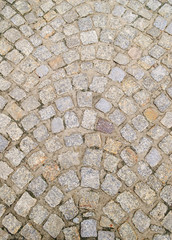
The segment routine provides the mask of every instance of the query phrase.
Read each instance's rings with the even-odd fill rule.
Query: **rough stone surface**
[[[4,240],[8,239],[45,240],[49,239],[68,240],[92,239],[103,240],[135,240],[139,239],[170,240],[172,233],[171,215],[172,197],[172,93],[171,74],[172,66],[172,0],[108,0],[104,1],[78,0],[0,0],[0,7],[0,163],[0,239]]]

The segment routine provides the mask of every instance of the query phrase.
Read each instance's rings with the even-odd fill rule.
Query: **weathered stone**
[[[102,118],[99,118],[96,128],[96,130],[107,134],[111,134],[114,130],[113,124],[110,122]]]
[[[48,232],[53,238],[56,238],[59,234],[62,229],[65,225],[61,218],[59,217],[55,214],[51,214],[46,222],[43,226],[44,230]]]

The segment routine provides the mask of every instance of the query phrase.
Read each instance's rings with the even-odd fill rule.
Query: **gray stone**
[[[159,16],[155,19],[154,26],[161,30],[164,30],[167,25],[167,22],[163,17]]]
[[[25,192],[24,193],[17,202],[14,208],[15,212],[19,215],[23,217],[26,217],[28,214],[31,208],[35,205],[36,201],[36,199],[31,197],[29,193]]]
[[[140,197],[142,201],[149,205],[154,203],[156,200],[156,194],[146,183],[142,182],[138,182],[135,186],[135,193]]]
[[[89,17],[84,17],[86,18],[82,18],[78,20],[78,24],[80,31],[86,31],[91,30],[93,25],[92,22],[91,18]]]
[[[65,120],[65,124],[67,128],[74,128],[79,127],[79,123],[78,118],[75,112],[69,111],[67,112],[66,112],[64,116]]]
[[[172,118],[172,112],[167,112],[163,118],[162,118],[161,122],[165,127],[170,128],[172,127],[172,122],[171,124]]]
[[[126,215],[122,208],[119,206],[120,205],[116,203],[112,200],[110,201],[103,207],[103,211],[108,217],[109,218],[116,224],[119,224]]]
[[[153,174],[149,176],[147,183],[149,186],[157,192],[159,192],[162,188],[162,182],[161,184],[160,180],[158,180]]]
[[[59,189],[55,186],[53,186],[46,195],[45,197],[45,201],[49,204],[49,206],[54,208],[55,207],[60,204],[60,203],[62,200],[64,195],[63,194],[60,189]]]
[[[83,163],[85,166],[100,167],[102,155],[103,154],[102,150],[92,149],[87,148],[84,155],[83,159]]]
[[[63,147],[62,146],[62,145],[59,138],[56,136],[55,136],[51,138],[46,141],[45,144],[47,151],[51,153],[54,152],[55,152]]]
[[[81,222],[81,237],[85,238],[86,237],[97,237],[97,224],[96,220],[92,219],[87,219],[89,220],[85,220]]]
[[[22,154],[24,153],[22,152],[15,147],[12,147],[5,155],[5,156],[10,162],[13,166],[18,166],[24,157],[26,155]]]
[[[172,152],[172,136],[170,135],[168,135],[162,139],[159,144],[160,149],[166,154],[171,154]]]
[[[39,113],[41,117],[42,120],[46,120],[51,118],[52,117],[56,114],[54,107],[51,105],[49,106],[44,108],[39,111]]]
[[[151,167],[154,167],[155,166],[161,161],[162,157],[160,153],[156,148],[152,148],[148,154],[147,154],[146,158],[145,158],[147,162],[148,162]]]
[[[87,90],[88,86],[88,79],[86,74],[78,74],[74,76],[73,79],[73,85],[74,85],[76,89],[81,90]]]
[[[83,143],[83,139],[81,134],[77,133],[74,133],[70,135],[65,137],[64,138],[65,144],[67,147],[78,146],[82,145]]]
[[[119,230],[120,236],[123,238],[121,239],[130,240],[136,240],[137,238],[137,236],[135,232],[131,226],[128,222],[123,223],[119,228]]]
[[[140,115],[136,116],[136,117],[132,119],[132,122],[134,126],[137,130],[137,131],[142,132],[143,131],[148,127],[149,123],[148,122],[143,115]]]
[[[93,10],[90,5],[86,4],[82,4],[76,8],[77,11],[80,16],[80,17],[84,17],[88,15],[93,13]]]
[[[40,105],[40,104],[34,96],[31,96],[29,97],[22,102],[22,108],[26,111],[31,111],[39,107]]]
[[[96,32],[92,30],[93,31],[81,32],[80,37],[83,44],[84,45],[90,44],[98,42],[98,40]]]
[[[0,188],[0,197],[4,203],[8,205],[8,206],[12,205],[16,198],[16,195],[14,191],[9,187],[5,184]]]
[[[148,164],[143,161],[139,161],[137,171],[138,169],[138,174],[145,178],[146,178],[151,175],[152,171],[149,167]]]
[[[110,174],[107,174],[101,186],[101,189],[107,193],[108,194],[112,196],[115,196],[122,185],[122,184],[117,178]]]
[[[16,217],[10,213],[7,215],[6,215],[2,221],[2,225],[6,227],[4,228],[8,228],[6,229],[12,234],[16,234],[22,225],[22,223],[16,219]]]
[[[11,180],[21,189],[28,183],[30,182],[33,177],[33,175],[31,173],[26,167],[22,166],[19,168],[18,168],[12,176]]]
[[[92,92],[78,92],[77,95],[77,102],[79,107],[92,107]]]
[[[16,141],[20,139],[20,138],[23,134],[23,132],[14,121],[13,123],[12,123],[7,127],[6,131],[11,139],[14,141]]]
[[[120,161],[121,160],[113,155],[106,153],[104,160],[104,166],[105,170],[110,172],[115,173],[117,169],[118,164]]]
[[[96,120],[97,113],[93,110],[90,110],[88,109],[84,111],[83,118],[81,126],[84,128],[89,129],[94,129]]]
[[[8,146],[9,142],[6,138],[1,135],[0,136],[0,152],[3,152],[7,147]]]
[[[80,185],[79,180],[77,176],[75,171],[71,170],[69,170],[69,171],[61,175],[58,179],[59,182],[62,187],[64,187],[65,191],[68,192],[76,188]]]
[[[67,169],[73,166],[78,165],[80,164],[79,155],[79,153],[77,152],[72,151],[68,151],[64,153],[63,153],[58,156],[58,161],[60,165],[61,168],[63,169]]]
[[[130,187],[131,186],[137,181],[137,177],[135,173],[127,166],[126,165],[124,166],[118,171],[117,175],[120,179],[124,181],[126,185]]]
[[[95,170],[91,168],[82,167],[84,168],[81,168],[81,186],[84,187],[89,187],[94,189],[98,189],[100,184],[99,177],[99,171],[97,170]]]
[[[168,208],[167,207],[164,203],[160,202],[159,202],[155,208],[150,212],[150,215],[154,217],[154,219],[159,220],[163,219],[164,218]]]
[[[122,131],[120,131],[122,136],[126,141],[131,142],[135,141],[137,138],[136,132],[134,130],[128,123],[120,130]]]
[[[26,137],[22,139],[20,143],[20,147],[23,152],[27,154],[32,150],[37,147],[37,145],[31,138],[26,136]]]
[[[102,98],[96,103],[95,107],[99,110],[105,113],[109,112],[111,110],[112,106],[112,104],[105,99],[103,98]]]
[[[33,131],[33,134],[37,141],[40,142],[41,142],[48,138],[49,135],[47,129],[44,125],[41,125]]]
[[[59,80],[56,82],[54,84],[57,94],[61,95],[62,94],[70,92],[72,89],[71,80],[68,78],[60,80]]]
[[[46,65],[43,65],[39,66],[36,70],[36,74],[41,78],[47,75],[49,71],[48,67]]]
[[[133,146],[135,150],[137,153],[138,154],[144,154],[144,155],[148,152],[151,147],[152,143],[152,140],[146,137],[144,137],[139,140],[139,144],[134,146],[133,144]]]
[[[79,53],[75,50],[70,50],[66,52],[64,54],[63,52],[63,57],[64,61],[66,64],[70,64],[80,59],[80,57]]]
[[[51,123],[51,129],[53,133],[58,133],[64,130],[64,128],[63,119],[58,117],[57,118],[53,118],[52,122]]]
[[[39,197],[46,189],[47,187],[47,183],[43,180],[41,176],[38,176],[38,177],[31,181],[31,182],[28,186],[28,190],[32,192],[33,193],[35,197]]]
[[[138,231],[142,233],[148,229],[150,225],[150,218],[148,218],[146,214],[141,210],[137,210],[134,215],[132,219],[133,222],[135,226],[138,230]]]
[[[170,23],[167,27],[165,31],[171,35],[172,35],[172,23]]]
[[[164,77],[168,75],[168,71],[163,67],[160,65],[154,69],[151,73],[151,75],[155,81],[156,80],[158,82],[160,82]]]
[[[133,99],[128,98],[124,98],[119,102],[119,106],[122,111],[128,115],[132,115],[133,114],[137,111],[137,107],[133,100]]]
[[[44,207],[38,204],[35,206],[34,206],[29,216],[30,219],[34,221],[34,223],[39,224],[39,225],[42,224],[43,221],[48,217],[49,213]]]
[[[113,232],[107,231],[98,231],[98,240],[114,240],[115,238],[115,234]]]
[[[140,204],[137,198],[129,192],[125,191],[124,192],[118,195],[116,199],[119,204],[120,202],[120,204],[124,211],[126,211],[128,213],[136,209],[140,206]]]
[[[170,170],[171,166],[172,167],[171,163],[165,163],[165,162],[161,164],[156,171],[155,176],[159,178],[159,180],[163,183],[167,182],[170,177],[172,176],[172,172]]]
[[[33,56],[37,58],[40,62],[43,61],[45,61],[51,57],[52,55],[49,51],[45,46],[41,45],[42,46],[38,46],[36,50],[33,54]]]
[[[43,229],[49,233],[53,238],[56,238],[59,234],[62,229],[65,225],[65,224],[60,217],[59,217],[55,214],[51,214],[46,222],[43,226]]]
[[[156,45],[152,48],[151,49],[149,52],[150,55],[155,58],[158,59],[165,53],[165,51],[161,46],[157,45]],[[163,71],[163,69],[162,66],[160,66],[162,69]],[[163,73],[165,71],[161,72]]]
[[[7,103],[7,101],[4,97],[0,96],[0,109],[2,110],[5,106]]]
[[[74,239],[78,239],[79,240],[80,237],[79,236],[78,228],[74,226],[75,227],[70,227],[63,229],[63,234],[64,232],[65,238],[67,240],[72,240],[72,237]],[[75,219],[77,219],[76,217]]]
[[[60,98],[55,101],[57,109],[61,112],[64,112],[74,107],[73,102],[71,98],[72,97],[67,96],[69,97],[66,97]]]
[[[122,82],[124,78],[126,75],[126,74],[121,68],[117,67],[116,67],[112,69],[110,73],[109,78],[110,78],[114,81],[118,82]]]
[[[13,172],[13,169],[10,167],[9,167],[7,163],[3,161],[0,161],[0,178],[4,180],[7,180],[9,175]]]
[[[160,194],[160,196],[170,207],[172,204],[172,186],[170,185],[166,185],[162,190]]]
[[[96,76],[92,78],[94,79],[93,80],[91,84],[90,83],[90,87],[91,91],[95,92],[100,93],[104,92],[105,87],[107,83],[107,78],[103,77]]]
[[[78,210],[76,206],[75,205],[73,198],[70,198],[70,199],[60,206],[59,209],[62,213],[64,216],[66,220],[70,220],[74,218],[78,213]]]
[[[170,211],[165,217],[162,222],[162,224],[165,228],[166,229],[170,231],[171,233],[172,231],[172,211]]]
[[[119,126],[124,122],[126,118],[124,114],[118,109],[116,109],[113,113],[109,115],[109,119],[116,125]]]
[[[20,232],[20,234],[24,237],[26,238],[24,239],[31,240],[29,239],[36,240],[41,240],[41,236],[39,232],[34,228],[33,227],[30,223],[27,223],[22,229]]]

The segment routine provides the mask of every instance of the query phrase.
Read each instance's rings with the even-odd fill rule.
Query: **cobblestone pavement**
[[[172,94],[172,0],[29,0],[0,0],[0,167],[0,240],[12,239],[41,240],[55,239],[62,240],[78,240],[82,239],[99,240],[172,240]]]

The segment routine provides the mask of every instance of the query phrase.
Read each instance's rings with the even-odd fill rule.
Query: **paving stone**
[[[86,134],[85,137],[85,143],[87,147],[95,147],[100,148],[102,144],[101,137],[99,133],[89,133],[91,134]]]
[[[97,230],[96,228],[97,224],[96,220],[92,219],[87,219],[89,220],[85,220],[81,222],[81,237],[97,237]]]
[[[156,199],[156,195],[154,191],[146,184],[142,182],[140,182],[135,185],[135,190],[136,194],[140,197],[142,201],[149,205],[150,204],[154,203]]]
[[[98,193],[95,192],[91,189],[92,190],[88,189],[84,189],[86,188],[82,189],[81,188],[80,193],[79,208],[83,209],[92,210],[97,208],[99,202],[99,198],[100,198]]]
[[[120,161],[121,160],[113,155],[106,153],[104,160],[104,166],[105,170],[109,171],[110,172],[114,173],[118,170],[117,169],[118,164]]]
[[[112,106],[112,104],[105,99],[103,98],[102,98],[96,103],[95,107],[99,110],[105,113],[109,112],[111,110]]]
[[[81,90],[87,90],[88,86],[88,79],[86,74],[78,74],[73,77],[73,81],[72,81],[74,86],[75,86],[76,89]]]
[[[103,207],[103,211],[108,217],[109,218],[116,224],[119,224],[125,216],[126,215],[125,213],[119,205],[119,204],[116,203],[112,200],[110,201]]]
[[[156,171],[155,176],[159,178],[160,181],[162,181],[162,183],[168,182],[167,181],[171,176],[172,174],[170,169],[171,167],[171,163],[162,163],[158,168]]]
[[[6,162],[2,161],[0,161],[0,178],[4,180],[7,180],[9,175],[13,172],[13,169],[10,167],[9,166]]]
[[[20,147],[23,152],[27,154],[32,150],[36,148],[37,146],[37,145],[30,137],[26,137],[22,139],[20,143]]]
[[[124,191],[124,192],[118,195],[116,199],[117,201],[121,206],[124,210],[125,211],[129,213],[130,212],[136,209],[140,206],[139,202],[136,197],[131,194],[130,192]]]
[[[62,146],[62,145],[59,138],[56,136],[55,136],[51,138],[47,140],[46,139],[45,145],[48,152],[53,153],[51,152],[55,152],[63,147]]]
[[[46,222],[43,226],[44,230],[48,232],[50,235],[51,236],[54,238],[56,238],[59,234],[62,229],[65,225],[65,224],[61,218],[55,214],[51,214]]]
[[[69,97],[66,97],[60,98],[55,101],[57,109],[61,112],[64,112],[74,107],[73,102],[71,98],[72,97],[67,96]]]
[[[33,53],[34,57],[35,57],[40,61],[44,61],[50,58],[52,55],[46,47],[42,45],[43,46],[38,46],[35,52]]]
[[[16,234],[22,225],[22,223],[16,219],[16,217],[10,213],[7,215],[6,215],[2,221],[3,227],[4,225],[6,229],[7,228],[8,231],[13,234]]]
[[[79,233],[77,227],[73,226],[75,227],[70,227],[63,229],[63,234],[64,232],[65,238],[66,240],[70,240],[74,239],[79,240],[80,238]]]
[[[20,139],[23,134],[23,131],[19,128],[17,124],[13,122],[14,123],[12,123],[8,126],[6,131],[11,139],[14,141],[16,141]]]
[[[35,197],[39,197],[46,189],[47,187],[47,183],[43,180],[41,176],[38,177],[31,181],[31,182],[28,186],[28,190],[32,192],[33,193]]]
[[[135,213],[133,218],[132,219],[133,222],[135,226],[138,230],[138,231],[142,233],[148,229],[150,225],[150,218],[148,218],[146,214],[141,210],[137,210]]]
[[[120,126],[126,119],[125,115],[118,109],[116,109],[113,113],[109,115],[109,118],[115,125]]]
[[[143,161],[140,161],[138,164],[138,169],[137,167],[138,173],[139,175],[145,178],[147,178],[152,172],[153,171],[149,168],[148,164]]]
[[[55,110],[52,105],[49,106],[44,108],[39,111],[39,113],[41,117],[42,120],[46,120],[51,118],[56,114],[55,111]]]
[[[49,213],[44,207],[39,204],[38,204],[34,206],[29,216],[30,219],[34,221],[34,223],[39,224],[39,225],[42,224],[43,221],[48,217]]]
[[[74,128],[79,126],[79,123],[77,115],[76,116],[75,112],[69,111],[67,112],[66,112],[64,116],[65,120],[65,124],[67,128]]]
[[[13,204],[16,198],[16,195],[14,191],[9,187],[5,184],[0,188],[0,197],[3,202],[9,206]],[[2,207],[2,212],[3,212],[6,212],[4,211],[6,210],[3,211],[3,209]],[[5,206],[4,208],[5,209]],[[2,214],[3,216],[3,213]]]
[[[98,189],[100,184],[99,177],[99,171],[97,170],[93,170],[95,169],[83,167],[81,170],[81,186],[84,187],[89,187],[94,189]]]
[[[50,207],[55,207],[60,204],[60,203],[62,200],[64,195],[63,194],[60,189],[59,189],[55,186],[53,186],[46,195],[45,197],[45,201],[49,204]]]
[[[111,138],[107,138],[106,143],[105,147],[104,145],[104,150],[105,150],[110,153],[117,154],[119,151],[122,145],[123,144],[119,141],[117,141]]]
[[[158,125],[156,125],[150,129],[148,133],[148,135],[152,137],[152,138],[157,140],[158,139],[164,135],[165,134],[165,130],[160,126]]]
[[[57,162],[48,162],[50,163],[46,163],[43,167],[43,176],[46,180],[48,182],[54,181],[60,173],[60,171],[59,166],[55,163]]]
[[[107,231],[98,231],[98,240],[114,240],[115,238],[115,234],[113,232]]]
[[[172,191],[171,193],[172,188],[171,185],[166,185],[162,190],[160,194],[160,196],[170,207],[172,204],[172,193],[171,195]]]
[[[62,94],[70,92],[72,89],[71,80],[68,78],[64,79],[63,79],[56,82],[55,81],[55,85],[54,83],[57,94]]]
[[[165,213],[166,213],[168,208],[167,207],[164,203],[160,202],[159,202],[155,208],[150,212],[150,215],[154,217],[156,219],[160,220],[164,218],[165,217]]]
[[[122,239],[127,240],[136,240],[137,238],[137,236],[135,232],[131,226],[128,222],[126,222],[122,224],[119,228],[119,233],[122,238]]]
[[[118,171],[117,175],[120,179],[124,181],[126,185],[130,187],[131,186],[137,181],[137,177],[135,173],[131,170],[130,169],[129,167],[125,165],[126,166],[124,166]]]
[[[162,182],[161,184],[160,180],[157,179],[154,175],[150,175],[148,179],[147,183],[151,188],[157,192],[159,192],[162,188]]]
[[[128,115],[134,114],[137,110],[137,107],[132,99],[127,98],[123,98],[119,103],[119,106],[122,111]]]
[[[155,166],[161,161],[162,157],[160,153],[156,148],[152,148],[148,154],[147,154],[146,158],[145,158],[147,162],[148,162],[151,167],[154,167]]]
[[[9,142],[6,138],[1,135],[0,136],[0,152],[3,152],[7,147],[8,146]]]
[[[170,211],[165,217],[162,222],[162,223],[165,228],[166,229],[170,231],[171,233],[172,231],[172,211]]]
[[[70,220],[74,218],[78,213],[78,210],[76,206],[75,205],[73,198],[70,198],[70,199],[60,206],[59,209],[62,213],[64,216],[66,220]]]
[[[7,101],[4,97],[0,96],[0,109],[2,110],[5,106],[7,103]]]
[[[98,121],[96,128],[96,130],[104,133],[111,134],[114,130],[113,124],[110,122],[102,118],[99,118]]]
[[[106,192],[108,194],[112,196],[115,196],[122,185],[122,184],[117,178],[110,174],[107,174],[104,181],[103,182],[101,186],[102,190]]]
[[[64,126],[63,121],[61,118],[57,117],[58,118],[53,118],[51,124],[51,128],[53,133],[58,133],[64,130]]]
[[[127,147],[123,150],[122,150],[120,155],[124,162],[130,167],[131,167],[137,163],[138,159],[137,155],[130,147]]]
[[[65,145],[68,147],[75,146],[79,146],[83,144],[83,140],[82,135],[78,133],[73,133],[75,134],[72,134],[68,136],[64,137]]]
[[[18,187],[21,189],[29,182],[30,182],[33,177],[33,175],[31,173],[26,167],[22,166],[19,168],[18,168],[12,176],[11,179],[17,186]]]
[[[140,115],[136,116],[136,117],[132,119],[132,122],[134,126],[137,130],[137,131],[141,132],[145,130],[148,126],[148,122],[146,120],[142,115]]]
[[[36,239],[40,240],[41,238],[41,236],[39,232],[34,228],[33,227],[30,223],[29,223],[25,225],[20,232],[20,234],[24,237],[26,238],[24,239],[30,240],[28,239],[36,240]]]
[[[58,180],[61,186],[63,186],[66,192],[68,192],[78,187],[79,185],[79,180],[77,176],[75,171],[71,170],[69,170],[69,171],[61,175]]]
[[[24,193],[20,198],[16,204],[14,208],[15,212],[19,215],[23,217],[26,217],[28,214],[31,208],[35,205],[36,201],[36,199],[31,197],[29,193],[25,192]]]
[[[172,150],[171,143],[172,145],[172,137],[169,135],[168,135],[161,140],[163,141],[160,141],[159,146],[162,151],[166,154],[171,154]]]
[[[164,77],[168,75],[168,71],[163,67],[161,65],[159,66],[152,71],[151,74],[151,75],[154,79],[155,80],[158,82],[162,80]]]
[[[102,156],[102,150],[90,149],[87,148],[84,155],[83,160],[83,165],[88,166],[100,167],[101,160]]]
[[[124,78],[126,75],[126,73],[120,68],[116,67],[112,69],[110,73],[109,78],[111,78],[113,81],[118,82],[122,82]]]
[[[161,30],[164,30],[167,24],[167,22],[163,17],[159,16],[155,19],[154,26]]]
[[[138,92],[133,96],[135,101],[141,106],[144,106],[149,103],[150,99],[150,95],[147,91],[143,90],[142,90]]]
[[[122,136],[126,141],[131,142],[135,141],[137,138],[136,132],[134,130],[129,124],[127,124],[120,130],[122,131],[120,131]]]

